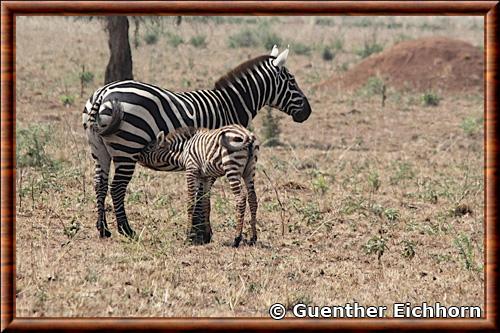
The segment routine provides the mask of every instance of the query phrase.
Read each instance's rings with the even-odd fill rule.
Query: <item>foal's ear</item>
[[[157,134],[156,139],[156,144],[157,146],[161,146],[164,143],[165,135],[164,131],[161,131]]]

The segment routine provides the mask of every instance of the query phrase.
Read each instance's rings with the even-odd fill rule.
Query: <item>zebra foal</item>
[[[171,171],[174,166],[176,171],[186,171],[186,179],[188,187],[188,217],[190,222],[195,230],[190,232],[198,232],[196,229],[208,224],[208,228],[202,228],[203,232],[209,233],[204,237],[211,238],[211,230],[209,222],[210,208],[210,190],[216,179],[223,176],[227,177],[232,192],[237,199],[237,227],[233,246],[238,247],[242,239],[242,232],[247,198],[251,216],[250,224],[252,233],[249,244],[254,245],[257,239],[256,222],[256,215],[258,206],[254,183],[255,169],[259,147],[259,144],[254,134],[241,125],[229,125],[218,129],[210,130],[202,128],[185,128],[174,131],[165,136],[163,131],[158,134],[156,139],[141,152],[137,159],[138,163],[160,171],[167,166]],[[246,194],[242,184],[242,178],[245,184]]]

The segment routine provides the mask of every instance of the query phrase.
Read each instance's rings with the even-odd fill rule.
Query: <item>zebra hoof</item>
[[[212,234],[210,230],[210,233],[205,233],[203,237],[203,243],[206,244],[210,243],[211,241]]]
[[[111,237],[111,233],[108,229],[102,228],[103,229],[99,229],[100,237],[101,238],[107,238]]]
[[[241,234],[240,236],[238,236],[234,239],[233,246],[234,248],[238,248],[242,239],[242,238]]]
[[[254,246],[255,245],[257,240],[257,236],[255,236],[251,238],[248,243],[250,246]]]
[[[194,245],[202,245],[207,244],[211,242],[212,233],[211,229],[205,230],[204,230],[200,228],[193,228],[190,232],[188,238],[189,241]]]
[[[192,235],[189,237],[189,241],[194,245],[202,245],[210,243],[211,239],[211,237],[203,234],[202,235],[198,235],[194,234],[196,235]]]
[[[121,226],[121,224],[118,228],[119,233],[133,240],[137,240],[137,236],[134,230],[133,230],[128,226]]]

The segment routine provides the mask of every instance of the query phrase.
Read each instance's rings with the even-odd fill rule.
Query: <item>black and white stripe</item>
[[[173,92],[148,84],[135,81],[121,81],[108,84],[95,91],[86,103],[83,113],[83,124],[95,163],[95,173],[94,182],[97,199],[98,216],[97,227],[102,237],[111,235],[106,222],[104,203],[108,188],[108,178],[111,160],[114,164],[115,172],[111,186],[111,193],[119,232],[132,237],[136,234],[130,227],[125,213],[124,202],[125,191],[134,173],[138,153],[162,131],[166,133],[178,128],[189,127],[219,128],[231,124],[240,124],[246,127],[261,108],[266,105],[277,108],[291,116],[295,122],[302,122],[309,117],[311,110],[307,99],[296,83],[293,76],[284,65],[288,54],[288,49],[278,55],[274,48],[270,56],[263,56],[247,61],[217,81],[214,89],[185,92]]]
[[[147,146],[138,157],[138,163],[159,170],[165,170],[186,171],[186,177],[188,188],[188,215],[192,228],[188,237],[195,243],[204,243],[209,242],[211,237],[210,218],[210,190],[216,179],[223,176],[227,177],[231,189],[237,200],[237,230],[233,245],[237,247],[241,243],[247,196],[251,214],[251,220],[252,236],[249,243],[253,245],[257,241],[256,223],[257,201],[254,183],[255,169],[259,147],[256,137],[247,129],[240,125],[230,125],[214,130],[190,128],[183,128],[170,133],[165,137],[164,132],[160,132],[155,142]],[[242,184],[243,179],[246,189],[246,194]]]

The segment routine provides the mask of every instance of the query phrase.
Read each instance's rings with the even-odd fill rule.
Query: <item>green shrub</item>
[[[144,37],[144,41],[149,45],[152,45],[157,43],[159,39],[158,32],[154,31],[150,31],[146,33]]]
[[[393,222],[397,220],[400,216],[400,214],[397,209],[391,208],[386,208],[383,213],[384,215],[388,220]]]
[[[333,26],[335,25],[335,21],[333,19],[326,17],[318,17],[315,19],[315,23],[316,25],[325,26]]]
[[[179,35],[175,34],[169,34],[167,39],[167,43],[173,47],[177,47],[184,42],[183,38]]]
[[[391,185],[395,185],[399,184],[400,181],[414,178],[415,176],[415,172],[412,167],[411,163],[398,161],[393,164],[393,168],[395,169],[395,173],[394,175],[390,177],[390,181]]]
[[[17,167],[31,167],[36,168],[51,167],[54,165],[54,161],[46,154],[45,149],[46,145],[52,138],[52,132],[49,127],[35,124],[36,125],[31,125],[26,128],[17,129],[16,134],[16,153]]]
[[[205,35],[196,35],[198,36],[193,36],[190,40],[190,44],[197,48],[203,48],[207,46],[206,37]]]
[[[258,37],[256,31],[254,30],[244,29],[234,34],[229,36],[228,42],[228,46],[231,48],[248,47],[256,47],[259,43]]]
[[[366,254],[377,254],[379,261],[381,257],[384,253],[387,248],[388,248],[386,244],[387,240],[381,236],[375,236],[368,240],[368,241],[364,246],[363,244],[363,248]]]
[[[299,208],[299,211],[302,217],[306,222],[309,225],[314,223],[322,219],[322,214],[317,204],[309,202],[305,205]]]
[[[79,76],[80,80],[83,84],[87,84],[92,82],[94,78],[94,74],[92,72],[83,70],[85,71],[82,71]]]
[[[406,258],[411,259],[415,256],[415,250],[416,246],[415,242],[406,240],[403,240],[402,242],[403,248],[402,252],[402,256]]]
[[[473,251],[473,246],[470,237],[464,234],[461,234],[454,239],[454,244],[457,248],[459,252],[460,257],[464,262],[466,270],[476,270],[479,268],[475,264],[474,256]]]
[[[374,192],[378,191],[381,185],[381,182],[378,174],[375,170],[368,175],[368,181],[370,186],[370,190]]]
[[[312,181],[312,186],[314,190],[314,191],[324,194],[326,193],[329,187],[328,183],[326,179],[322,174],[318,173]]]
[[[264,114],[262,129],[262,137],[264,146],[276,146],[280,144],[279,138],[281,131],[279,124],[279,119],[273,115],[271,108],[266,108],[266,112]]]
[[[438,106],[441,99],[436,93],[430,92],[426,92],[422,97],[423,104],[426,106]]]
[[[333,49],[334,49],[339,52],[343,50],[344,46],[344,41],[342,39],[338,38],[336,38],[333,43],[332,45]]]
[[[83,97],[84,95],[84,91],[86,86],[94,80],[94,75],[92,72],[88,71],[85,70],[85,66],[83,64],[82,66],[82,70],[79,74],[80,84],[80,97]],[[65,101],[62,101],[65,106],[67,104],[63,102]]]
[[[479,132],[483,122],[483,118],[468,117],[464,119],[463,120],[460,126],[464,131],[467,135],[471,136]]]
[[[74,104],[75,98],[73,95],[62,95],[60,98],[61,103],[65,106],[68,107],[73,105]]]
[[[293,52],[299,55],[309,55],[311,51],[311,47],[305,44],[298,42],[297,42],[292,45]],[[269,49],[273,47],[273,45],[278,44],[273,42],[269,48]]]
[[[385,84],[383,80],[379,77],[375,76],[370,76],[364,86],[361,89],[360,93],[368,96],[379,95],[384,94],[385,90]]]
[[[276,34],[270,31],[266,30],[265,32],[262,32],[261,41],[262,39],[262,44],[266,50],[270,50],[272,49],[274,45],[280,45],[283,43],[281,38]]]
[[[274,45],[282,45],[282,39],[278,35],[273,32],[269,30],[269,23],[265,23],[254,29],[244,29],[236,33],[229,36],[228,41],[228,45],[230,48],[249,47],[256,47],[261,44],[267,50],[271,50]]]
[[[364,59],[365,58],[373,54],[381,52],[383,50],[383,46],[375,41],[368,42],[365,40],[363,47],[357,50],[356,51],[355,53]]]

